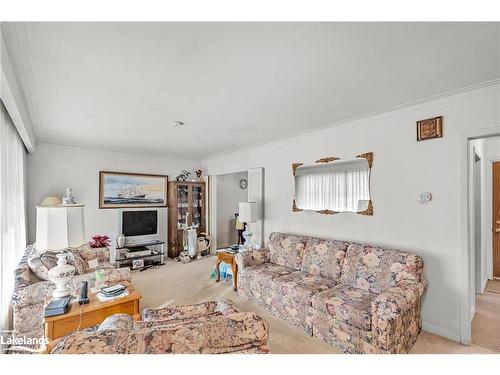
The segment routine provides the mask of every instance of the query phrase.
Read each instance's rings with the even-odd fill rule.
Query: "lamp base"
[[[249,228],[248,222],[247,224],[246,222],[245,230],[242,234],[243,237],[245,241],[244,244],[246,246],[246,250],[251,250],[252,248],[252,243],[251,238],[253,234]]]
[[[74,275],[75,273],[75,267],[71,265],[67,264],[66,254],[67,253],[63,252],[56,255],[58,259],[57,265],[48,272],[49,280],[55,284],[56,288],[52,294],[53,298],[57,299],[65,297],[70,295],[71,290],[68,284]]]

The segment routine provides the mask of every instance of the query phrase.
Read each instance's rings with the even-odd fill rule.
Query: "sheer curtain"
[[[10,299],[14,285],[14,270],[23,255],[26,245],[25,195],[25,150],[24,145],[2,102],[0,100],[0,297],[1,329],[10,329]]]
[[[359,201],[365,201],[370,199],[369,194],[369,170],[347,170],[349,171],[332,172],[312,173],[296,176],[296,204],[298,208],[310,210],[329,210],[341,212],[358,212]]]

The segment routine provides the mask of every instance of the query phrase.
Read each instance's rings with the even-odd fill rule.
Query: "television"
[[[137,210],[139,209],[128,210],[122,209],[120,215],[120,226],[121,232],[126,238],[125,245],[138,245],[155,242],[160,240],[158,230],[159,214],[157,209],[151,209]]]

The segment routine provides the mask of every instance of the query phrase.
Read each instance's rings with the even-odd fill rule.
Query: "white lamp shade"
[[[41,252],[48,251],[62,251],[70,247],[80,247],[84,242],[84,205],[75,205],[73,206],[37,206],[36,243],[37,250]]]
[[[255,222],[257,219],[257,206],[255,202],[239,202],[239,218],[240,222],[246,222],[244,223]]]

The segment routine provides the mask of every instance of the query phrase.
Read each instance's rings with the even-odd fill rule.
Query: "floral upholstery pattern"
[[[317,294],[313,297],[312,304],[313,308],[344,322],[352,325],[367,331],[371,330],[371,321],[372,317],[371,302],[379,295],[360,289],[353,288],[345,285],[340,285],[321,293]]]
[[[48,252],[40,253],[33,248],[31,252],[27,255],[27,262],[29,267],[34,274],[39,278],[43,280],[48,280],[48,271],[52,268],[56,266],[57,262],[57,258],[55,253]]]
[[[125,314],[115,314],[106,318],[98,327],[96,331],[97,332],[108,330],[120,331],[125,330],[129,330],[133,329],[134,323],[132,316]]]
[[[255,259],[251,256],[242,257],[239,264],[238,294],[268,309],[273,314],[296,326],[302,327],[307,333],[322,339],[347,353],[407,353],[415,342],[421,329],[421,298],[427,284],[423,276],[423,262],[420,256],[403,251],[353,243],[278,233],[272,233],[268,244],[270,257],[256,267],[250,260],[247,267],[243,259]],[[293,271],[300,264],[300,271]]]
[[[325,240],[311,238],[307,243],[301,266],[301,270],[310,274],[320,276],[334,280],[339,281],[341,276],[343,263],[345,258],[348,244],[346,242]]]
[[[109,262],[109,248],[98,248],[94,249],[85,244],[78,248],[67,249],[67,263],[75,267],[75,274],[79,275],[87,273],[92,271],[87,264],[89,260],[97,259],[100,267],[105,268],[114,268]],[[32,272],[39,278],[43,280],[48,280],[48,271],[57,265],[57,257],[55,252],[45,252],[41,253],[36,250],[34,246],[30,246],[27,255],[27,263]]]
[[[15,278],[15,284],[14,291],[11,297],[11,304],[13,308],[13,329],[15,332],[15,336],[37,339],[44,336],[43,319],[43,313],[46,300],[51,296],[55,286],[52,282],[43,280],[35,274],[28,264],[28,260],[31,255],[33,260],[37,257],[31,254],[36,251],[31,244],[27,249],[17,268],[14,272]],[[103,263],[104,282],[108,285],[131,280],[131,274],[129,268],[114,268]],[[76,294],[81,281],[87,281],[90,287],[95,286],[95,272],[78,274],[72,278],[70,286],[72,294]],[[90,252],[86,253],[90,256]],[[49,265],[47,264],[40,267]]]
[[[385,350],[399,352],[412,347],[421,329],[420,311],[421,309],[421,297],[425,288],[425,282],[417,283],[409,281],[402,281],[395,286],[385,291],[381,294],[372,302],[373,324],[372,328],[374,335],[377,339],[377,345]]]
[[[270,253],[270,262],[279,265],[297,270],[301,268],[302,259],[308,237],[304,236],[293,235],[275,232],[270,235],[268,246]]]
[[[220,301],[210,301],[197,304],[176,306],[156,309],[144,309],[142,315],[143,321],[163,321],[196,318],[215,314],[220,315],[226,315],[230,313],[238,312],[238,310],[233,302],[228,300],[224,300]]]
[[[310,335],[312,335],[312,299],[314,294],[326,290],[335,286],[336,282],[333,280],[319,276],[309,274],[296,271],[296,272],[271,280],[271,311],[273,315],[276,315],[286,320],[292,325],[302,327]]]
[[[413,280],[419,282],[421,278],[423,267],[423,262],[421,258],[416,255],[405,252],[358,244],[350,244],[348,248],[341,279],[343,284],[375,293],[380,293],[402,280]]]
[[[29,255],[33,250],[33,246],[28,246],[26,250],[17,267],[14,272],[15,280],[15,289],[24,287],[36,282],[41,281],[41,279],[32,272],[29,267],[27,259]]]
[[[125,317],[114,315],[107,318],[95,332],[75,332],[62,338],[51,351],[52,354],[156,354],[196,354],[207,353],[211,354],[232,353],[267,353],[268,325],[262,318],[253,313],[233,311],[234,304],[229,301],[210,301],[203,304],[174,307],[160,310],[165,310],[163,316],[173,317],[169,312],[178,312],[174,314],[184,318],[144,322],[133,322]],[[202,313],[204,305],[206,314],[194,316],[193,312]],[[224,310],[226,314],[218,314],[216,310]],[[152,326],[147,326],[142,323],[156,323]],[[113,327],[114,322],[119,327]]]
[[[287,275],[295,271],[296,270],[272,263],[264,263],[258,266],[248,268],[243,272],[238,272],[238,293],[246,298],[251,299],[258,304],[265,306],[271,304],[271,297],[270,293],[271,287],[271,281],[276,278]],[[242,288],[239,287],[241,284]]]
[[[235,260],[239,268],[243,269],[256,266],[270,261],[270,253],[269,249],[265,248],[263,249],[255,250],[251,250],[243,252],[240,252],[235,255]]]

